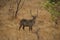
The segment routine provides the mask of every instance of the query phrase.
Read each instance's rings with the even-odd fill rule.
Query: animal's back
[[[34,22],[31,18],[31,20],[22,19],[20,22],[21,25],[30,26],[28,25],[33,25],[34,23]]]
[[[27,25],[28,24],[28,20],[22,19],[20,22],[21,25]]]

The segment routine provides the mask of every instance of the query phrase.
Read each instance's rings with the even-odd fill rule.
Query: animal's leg
[[[23,29],[24,31],[25,27],[23,24]]]
[[[21,29],[22,25],[20,25],[19,30]]]
[[[29,31],[32,31],[32,26],[30,26],[29,29]]]
[[[31,30],[32,32],[32,27],[30,28]]]

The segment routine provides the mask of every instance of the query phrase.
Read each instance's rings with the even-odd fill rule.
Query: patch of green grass
[[[49,1],[48,1],[44,3],[44,8],[50,12],[52,17],[52,20],[55,20],[59,15],[60,17],[60,13],[57,9],[56,11],[56,6],[59,7],[56,5],[60,5],[60,2],[55,3],[55,2],[50,3]]]

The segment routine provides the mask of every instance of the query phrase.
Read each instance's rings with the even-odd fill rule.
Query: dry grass
[[[32,0],[30,1],[30,0],[25,0],[25,2],[22,9],[21,10],[19,10],[19,12],[18,12],[18,18],[13,20],[13,15],[14,15],[16,9],[16,4],[14,3],[14,4],[12,4],[13,2],[15,2],[14,0],[12,2],[11,4],[12,4],[12,7],[11,7],[12,9],[9,11],[10,6],[9,5],[10,3],[7,4],[2,10],[0,10],[0,40],[60,40],[60,28],[59,27],[60,25],[59,25],[60,23],[59,24],[57,24],[57,26],[55,26],[54,22],[51,21],[51,15],[49,14],[49,12],[44,9],[43,7],[40,6],[40,3],[43,2],[44,0]],[[28,26],[27,28],[25,28],[25,31],[22,30],[22,29],[19,31],[18,27],[19,28],[19,22],[21,19],[26,18],[26,19],[30,19],[32,18],[29,11],[30,11],[30,8],[32,10],[32,13],[34,15],[36,14],[36,10],[37,8],[40,8],[38,9],[39,12],[38,12],[39,14],[36,20],[36,24],[33,26],[33,31],[32,32],[29,32]],[[58,29],[56,27],[58,27]],[[39,31],[37,31],[39,29]],[[41,4],[42,5],[42,4]],[[60,21],[59,21],[60,22]],[[40,29],[39,28],[40,28]],[[37,32],[36,31],[37,31]]]

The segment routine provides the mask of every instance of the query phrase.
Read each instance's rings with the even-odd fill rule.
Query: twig
[[[40,29],[41,28],[38,29],[34,32],[32,33],[36,34],[37,38],[37,40],[41,40],[39,38],[39,33],[38,33]]]
[[[18,1],[20,2],[17,2],[17,7],[15,15],[15,18],[17,18],[17,15],[19,10],[19,6],[21,2],[21,0]],[[25,2],[23,2],[20,8],[21,9],[24,3]]]

